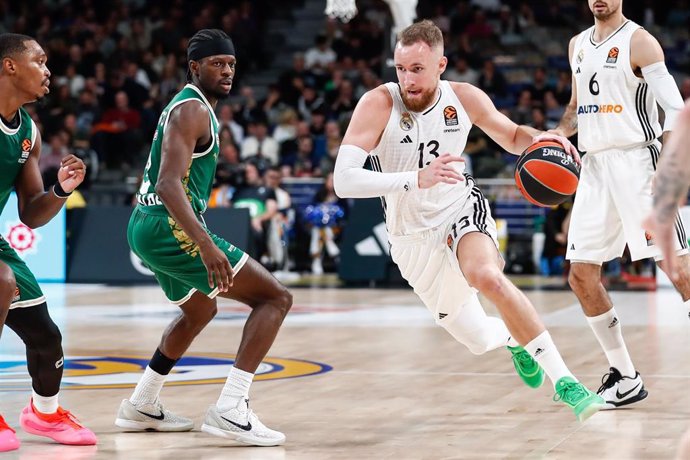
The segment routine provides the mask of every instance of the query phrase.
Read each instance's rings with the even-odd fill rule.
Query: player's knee
[[[8,309],[11,302],[15,295],[16,289],[16,280],[12,271],[10,268],[5,266],[0,271],[0,310],[4,309]]]
[[[48,323],[43,333],[42,346],[47,350],[56,350],[61,348],[62,338],[61,332],[56,324],[51,320],[49,325]]]
[[[481,292],[499,292],[503,289],[504,277],[497,267],[493,266],[483,267],[475,267],[464,274],[470,285]]]
[[[28,348],[42,355],[46,355],[61,354],[62,335],[58,327],[50,317],[47,308],[45,303],[35,307],[28,307],[33,310],[28,310],[33,314],[31,321],[36,327],[30,329],[26,328],[28,332],[26,337],[22,337]]]
[[[449,333],[456,340],[466,346],[469,351],[476,355],[481,355],[494,348],[492,345],[492,338],[493,332],[484,328],[476,328],[470,330],[463,320],[462,315],[451,315],[436,322]]]
[[[279,311],[284,318],[291,308],[293,301],[293,296],[285,287],[281,287],[280,293],[277,295],[272,303]]]
[[[570,286],[573,291],[577,292],[585,288],[591,281],[590,277],[587,271],[582,269],[578,264],[572,264],[568,277],[568,282]]]
[[[203,329],[217,314],[218,310],[215,302],[205,308],[199,309],[198,313],[195,317],[194,323],[199,329]]]

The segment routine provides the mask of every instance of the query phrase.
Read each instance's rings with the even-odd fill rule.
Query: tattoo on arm
[[[563,132],[565,137],[570,137],[577,132],[578,122],[576,111],[576,106],[569,104],[566,108],[557,129]]]
[[[689,175],[686,166],[681,164],[675,152],[668,152],[665,156],[665,162],[656,175],[654,185],[654,212],[658,221],[666,223],[671,221],[675,216],[677,212],[679,204],[687,192]]]

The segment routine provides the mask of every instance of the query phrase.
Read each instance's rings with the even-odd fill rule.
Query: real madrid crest
[[[414,123],[412,118],[409,112],[403,112],[401,116],[400,122],[400,126],[402,130],[407,131],[411,130],[413,126]]]
[[[584,57],[584,51],[585,50],[581,49],[578,54],[576,60],[577,64],[580,64],[582,61]]]

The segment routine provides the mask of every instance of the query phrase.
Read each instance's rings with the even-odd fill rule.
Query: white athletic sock
[[[689,318],[690,318],[690,300],[688,300],[684,302],[685,311]]]
[[[519,342],[516,341],[511,335],[508,339],[507,344],[508,347],[514,348],[520,346]]]
[[[45,397],[38,394],[32,389],[32,399],[34,408],[38,411],[43,414],[52,414],[56,412],[59,406],[58,399],[59,393],[53,396],[49,397]]]
[[[254,375],[254,374],[244,371],[233,366],[229,374],[220,396],[217,402],[216,406],[221,413],[237,406],[237,404],[241,398],[248,398],[249,391]]]
[[[158,373],[149,367],[147,366],[143,375],[137,384],[133,393],[130,398],[130,402],[135,405],[154,403],[159,395],[167,376]]]
[[[524,346],[525,350],[539,363],[546,373],[554,386],[559,379],[567,376],[577,380],[567,367],[551,338],[550,333],[546,330],[539,335]]]
[[[594,317],[587,317],[588,322],[605,353],[611,367],[616,368],[623,376],[634,377],[636,373],[634,365],[632,362],[623,338],[621,324],[613,306],[608,312]]]

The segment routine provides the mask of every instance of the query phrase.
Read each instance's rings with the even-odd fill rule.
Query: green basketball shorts
[[[16,282],[16,290],[10,308],[14,308],[29,307],[39,305],[46,301],[41,289],[33,274],[25,263],[5,239],[0,236],[0,262],[8,265],[13,272]]]
[[[127,237],[131,249],[154,274],[156,279],[167,297],[174,304],[183,304],[198,290],[212,299],[218,294],[218,288],[209,288],[206,268],[202,261],[198,247],[167,212],[164,208],[146,208],[138,205],[131,215],[127,231]],[[235,275],[247,261],[248,255],[238,248],[209,231],[201,220],[202,224],[218,248],[225,252]]]

